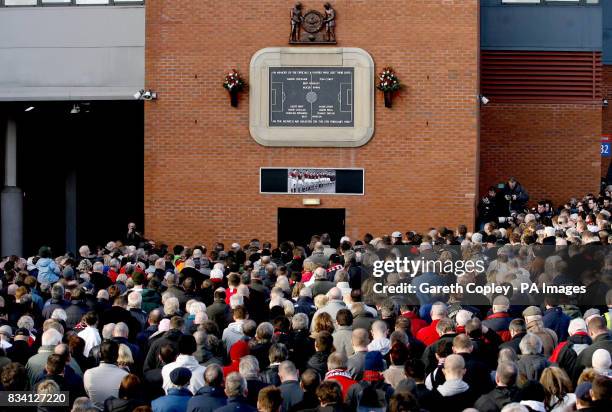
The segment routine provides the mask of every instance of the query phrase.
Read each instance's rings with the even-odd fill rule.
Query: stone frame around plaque
[[[261,49],[254,54],[250,62],[249,97],[249,125],[250,133],[254,140],[263,146],[309,147],[358,147],[364,145],[372,138],[374,131],[374,64],[370,55],[364,50],[359,48],[301,47],[277,47]],[[354,111],[354,127],[327,127],[323,126],[293,127],[269,126],[270,94],[269,67],[327,67],[331,68],[350,67],[354,68],[354,85],[353,89]]]

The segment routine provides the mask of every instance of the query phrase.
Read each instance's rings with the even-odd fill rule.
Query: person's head
[[[444,318],[440,319],[436,326],[436,330],[439,336],[443,336],[445,334],[453,332],[455,329],[455,325],[452,319],[448,318]]]
[[[389,352],[390,361],[392,365],[398,365],[396,366],[404,365],[408,358],[409,354],[408,347],[404,343],[400,342],[393,343]]]
[[[597,372],[601,373],[605,373],[609,371],[612,363],[612,359],[608,350],[600,348],[595,351],[592,356],[592,366]]]
[[[129,334],[129,329],[126,323],[122,322],[118,322],[115,326],[113,330],[113,337],[118,338],[116,337],[123,338],[127,338]]]
[[[362,328],[357,329],[353,330],[351,338],[352,345],[355,352],[362,351],[367,351],[367,347],[370,342],[369,335],[367,330]]]
[[[63,300],[65,291],[63,286],[59,283],[55,283],[52,287],[51,292],[51,298],[55,300]]]
[[[526,325],[524,320],[519,318],[515,319],[513,319],[510,323],[508,328],[510,333],[511,337],[514,337],[521,334],[525,334],[527,331]]]
[[[45,366],[45,370],[48,375],[62,375],[64,372],[66,361],[64,357],[60,355],[55,354],[51,354],[48,358]]]
[[[339,326],[351,326],[353,323],[353,316],[350,310],[348,309],[341,309],[337,312],[336,317],[336,321]]]
[[[165,301],[163,305],[163,310],[167,317],[168,316],[172,316],[176,314],[178,314],[180,306],[179,300],[175,297],[173,296],[169,296]]]
[[[169,326],[171,330],[180,330],[183,328],[184,324],[184,319],[180,316],[172,316],[172,318],[170,318],[170,322]]]
[[[219,365],[215,364],[210,364],[212,365],[207,366],[205,370],[204,377],[205,385],[216,388],[221,388],[223,385],[223,370]]]
[[[140,379],[137,375],[133,374],[128,374],[122,378],[118,393],[118,397],[121,399],[139,399],[142,395],[142,383]]]
[[[333,341],[333,337],[329,332],[323,331],[318,333],[315,339],[315,347],[316,351],[321,352],[333,352],[334,350]]]
[[[444,364],[443,371],[445,377],[447,381],[452,380],[462,379],[466,371],[465,366],[465,362],[462,356],[457,354],[453,354],[446,357]]]
[[[506,312],[508,311],[510,306],[510,302],[508,298],[503,295],[499,295],[494,298],[492,308],[494,313],[499,313]]]
[[[317,315],[314,319],[313,331],[315,334],[326,331],[326,332],[333,333],[335,329],[333,320],[330,314],[326,312],[322,312]]]
[[[248,316],[247,313],[245,306],[240,305],[233,308],[232,313],[233,318],[235,321],[239,321],[247,319]]]
[[[388,328],[387,323],[381,320],[376,320],[372,325],[372,335],[374,339],[377,339],[386,338],[388,333]]]
[[[534,355],[542,353],[543,346],[541,338],[537,335],[532,333],[528,333],[520,340],[519,347],[523,355]]]
[[[433,304],[431,308],[430,313],[432,320],[442,319],[447,317],[447,309],[446,304],[445,304],[441,302],[437,302]]]
[[[141,308],[142,300],[142,294],[138,292],[131,292],[128,296],[128,308],[130,309],[134,308],[135,309],[139,309]]]
[[[48,380],[44,380],[37,385],[37,394],[55,394],[60,392],[60,386],[54,381],[50,379],[46,379]]]
[[[44,346],[52,346],[54,347],[61,343],[62,339],[62,334],[59,333],[56,329],[52,328],[45,331],[42,336],[41,343]]]
[[[251,355],[247,355],[240,359],[239,367],[239,371],[242,376],[246,379],[256,379],[260,371],[259,363],[256,357]]]
[[[345,370],[347,367],[347,359],[346,355],[342,352],[335,352],[330,354],[327,360],[327,366],[328,370],[334,370],[338,369]]]
[[[298,371],[293,362],[287,360],[282,362],[279,366],[278,370],[278,374],[281,382],[292,381],[298,381]]]
[[[550,405],[554,399],[563,400],[567,394],[572,392],[572,383],[566,372],[562,369],[556,366],[552,366],[544,369],[541,374],[540,381],[544,389],[545,393],[546,404]]]
[[[264,388],[259,392],[257,400],[257,410],[260,412],[279,412],[283,403],[282,393],[280,389],[273,386],[269,386]]]
[[[467,353],[471,353],[474,347],[473,343],[469,337],[465,334],[458,334],[453,340],[453,344],[452,349],[455,354]]]
[[[591,396],[594,401],[608,401],[608,402],[612,400],[612,379],[606,376],[601,375],[597,375],[594,379],[592,383]]]
[[[25,367],[19,363],[15,362],[11,362],[2,369],[0,373],[0,382],[3,386],[3,390],[11,391],[22,390],[26,390],[27,380],[27,373]]]
[[[304,392],[308,392],[314,394],[320,382],[320,378],[319,374],[316,370],[309,368],[301,374],[300,379],[300,386]]]
[[[598,315],[592,317],[587,324],[589,335],[593,338],[603,334],[607,334],[608,332],[605,319]]]
[[[225,381],[225,394],[229,397],[246,396],[247,387],[247,383],[243,376],[236,372],[233,372],[228,375]]]
[[[197,349],[197,345],[194,336],[190,335],[181,335],[178,340],[178,348],[179,354],[186,355],[192,355]]]
[[[113,364],[117,362],[119,350],[119,344],[112,340],[107,340],[102,342],[100,346],[100,360],[105,363]]]
[[[190,382],[192,375],[191,370],[185,367],[180,367],[173,369],[170,373],[170,381],[174,388],[182,388],[187,386]]]
[[[322,382],[316,390],[316,395],[319,401],[320,406],[324,407],[328,405],[341,404],[343,399],[342,395],[342,391],[341,387],[337,381],[333,380],[328,380]]]
[[[270,363],[279,363],[286,360],[289,356],[289,352],[284,344],[280,343],[273,343],[268,352],[268,358],[270,361]]]
[[[272,324],[268,322],[263,322],[257,327],[256,332],[256,340],[259,342],[268,342],[272,339],[274,331],[274,328]]]
[[[518,374],[518,369],[515,363],[511,362],[502,362],[498,364],[496,371],[495,380],[497,386],[504,387],[515,386]]]
[[[298,313],[293,316],[291,320],[292,328],[295,331],[303,330],[307,330],[308,328],[309,322],[308,315],[307,315],[303,313]]]

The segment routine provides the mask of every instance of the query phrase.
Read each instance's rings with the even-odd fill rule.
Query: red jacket
[[[346,400],[349,389],[351,386],[357,383],[357,381],[352,379],[350,374],[347,370],[339,369],[335,369],[327,372],[325,376],[325,380],[333,380],[339,383],[342,389],[343,399]]]
[[[416,335],[416,338],[427,346],[431,345],[431,344],[436,342],[440,337],[437,332],[436,327],[439,321],[438,319],[432,321],[432,323],[428,326],[421,328]]]
[[[419,318],[417,314],[411,311],[407,311],[403,313],[400,315],[411,320],[411,330],[412,336],[416,336],[419,330],[427,326],[427,322],[424,320]]]

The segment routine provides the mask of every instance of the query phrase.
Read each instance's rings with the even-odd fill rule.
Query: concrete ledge
[[[357,48],[303,47],[293,47],[281,48],[263,48],[253,55],[250,64],[250,80],[249,91],[250,95],[249,122],[250,133],[254,140],[260,144],[266,146],[321,147],[357,147],[366,144],[374,135],[374,63],[371,57],[365,50]],[[269,67],[284,67],[313,66],[354,67],[354,127],[269,127]]]

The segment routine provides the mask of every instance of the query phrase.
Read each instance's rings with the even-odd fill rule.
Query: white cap
[[[347,236],[343,236],[342,238],[341,236],[340,243],[346,242],[350,242],[350,238]]]
[[[471,239],[473,243],[480,244],[482,243],[483,237],[481,233],[477,232],[473,234]]]
[[[402,236],[401,232],[397,231],[394,231],[391,236],[394,238],[401,238]]]
[[[469,320],[471,320],[473,316],[472,312],[462,309],[457,312],[456,317],[456,322],[458,326],[465,326]]]
[[[571,320],[569,325],[568,328],[568,332],[570,336],[580,331],[586,333],[587,331],[587,326],[585,321],[581,318],[576,318]]]
[[[231,248],[234,249],[239,249],[241,248],[240,244],[234,242],[233,244],[232,242]]]
[[[210,278],[213,279],[223,279],[223,271],[219,270],[221,269],[214,268],[216,269],[212,269],[210,273]]]
[[[165,332],[169,330],[170,328],[170,320],[166,318],[161,320],[159,325],[158,327],[158,331],[163,332]]]
[[[593,368],[597,371],[607,371],[611,367],[612,361],[610,353],[605,349],[600,348],[595,351],[592,356],[592,364]]]

